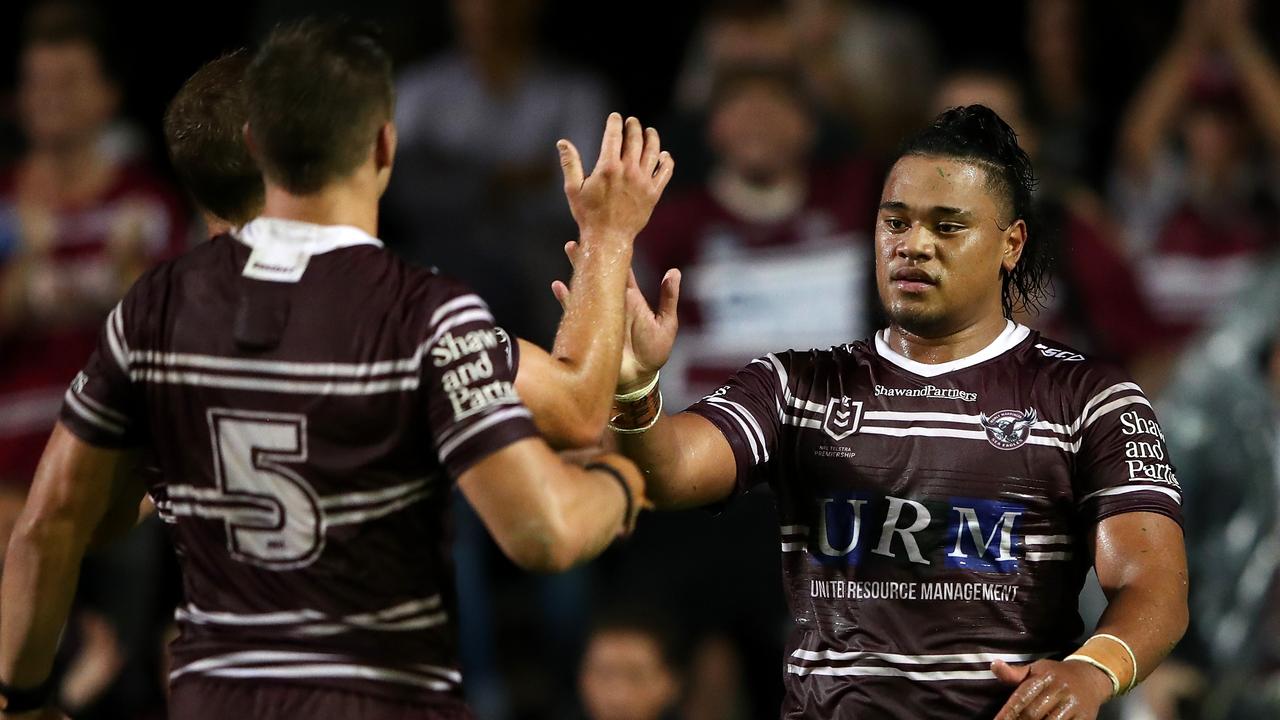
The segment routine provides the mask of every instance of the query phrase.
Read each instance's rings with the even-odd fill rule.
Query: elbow
[[[536,532],[529,533],[515,542],[509,543],[504,552],[512,562],[525,571],[546,574],[553,574],[567,571],[576,565],[579,558],[574,539],[567,531],[554,529],[548,526]]]

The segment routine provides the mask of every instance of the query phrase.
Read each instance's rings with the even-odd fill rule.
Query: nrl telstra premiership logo
[[[834,440],[838,442],[857,432],[860,426],[863,410],[863,403],[859,401],[852,401],[846,396],[834,398],[829,402],[821,428]]]

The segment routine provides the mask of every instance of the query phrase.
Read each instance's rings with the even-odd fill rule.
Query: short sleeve
[[[64,395],[60,421],[79,438],[91,445],[114,448],[133,447],[143,443],[146,436],[144,409],[138,388],[129,376],[129,347],[126,330],[128,320],[125,309],[126,302],[121,302],[109,315],[99,335],[97,346]]]
[[[754,360],[735,374],[728,383],[690,407],[688,412],[704,417],[722,432],[733,450],[737,468],[737,491],[743,492],[764,479],[764,470],[777,449],[787,381],[786,354],[781,357],[770,354]]]
[[[434,311],[427,326],[422,384],[427,415],[439,460],[455,479],[480,460],[516,441],[537,435],[530,413],[517,396],[514,384],[518,362],[518,347],[505,332],[495,326],[489,309],[478,295],[461,290],[452,293]]]
[[[1081,428],[1076,483],[1078,511],[1084,521],[1095,524],[1111,516],[1129,512],[1152,512],[1165,515],[1181,524],[1182,492],[1169,457],[1164,435],[1151,405],[1137,384],[1116,377],[1116,382],[1101,384],[1090,396],[1077,421]]]

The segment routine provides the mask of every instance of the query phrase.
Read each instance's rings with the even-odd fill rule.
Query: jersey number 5
[[[228,549],[233,559],[275,570],[284,570],[306,566],[313,562],[323,550],[325,529],[319,500],[311,485],[286,465],[304,463],[307,458],[307,422],[303,415],[243,411],[217,408],[208,410],[216,480],[224,501],[241,507],[225,513]]]

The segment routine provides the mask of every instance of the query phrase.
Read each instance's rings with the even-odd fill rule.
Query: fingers
[[[601,149],[596,168],[601,170],[607,163],[620,159],[623,141],[623,122],[622,117],[619,113],[613,112],[608,117],[605,130],[602,140]]]
[[[552,281],[551,289],[554,296],[561,306],[563,310],[567,310],[567,304],[569,297],[570,291],[567,285],[560,280]]]
[[[991,670],[998,680],[1006,684],[1016,686],[1023,682],[1026,678],[1030,671],[1030,665],[1013,666],[1001,660],[997,660],[992,663]]]
[[[643,151],[645,135],[640,121],[634,117],[628,117],[625,122],[622,155],[623,166],[631,166],[639,162]]]
[[[567,241],[564,247],[564,251],[572,267],[576,270],[576,263],[579,247],[578,241]]]
[[[1018,686],[1016,690],[997,715],[994,720],[1021,720],[1023,712],[1033,700],[1034,701],[1051,678],[1045,676],[1029,678]]]
[[[556,144],[560,157],[560,163],[564,177],[564,192],[569,196],[576,194],[584,182],[584,172],[580,155],[576,147],[566,139],[562,139]]]
[[[660,153],[657,167],[654,172],[654,178],[657,190],[660,194],[666,187],[673,175],[674,171],[675,161],[668,152],[664,151]]]
[[[1060,689],[1056,687],[1048,687],[1029,702],[1026,708],[1018,717],[1022,720],[1044,720],[1061,705],[1063,700]]]
[[[677,310],[681,277],[679,269],[672,269],[667,271],[661,284],[659,299],[658,315],[661,322],[665,325],[677,322]]]
[[[640,167],[647,172],[650,177],[655,175],[661,151],[660,137],[656,129],[649,127],[644,130],[643,147],[643,153],[640,160]]]

